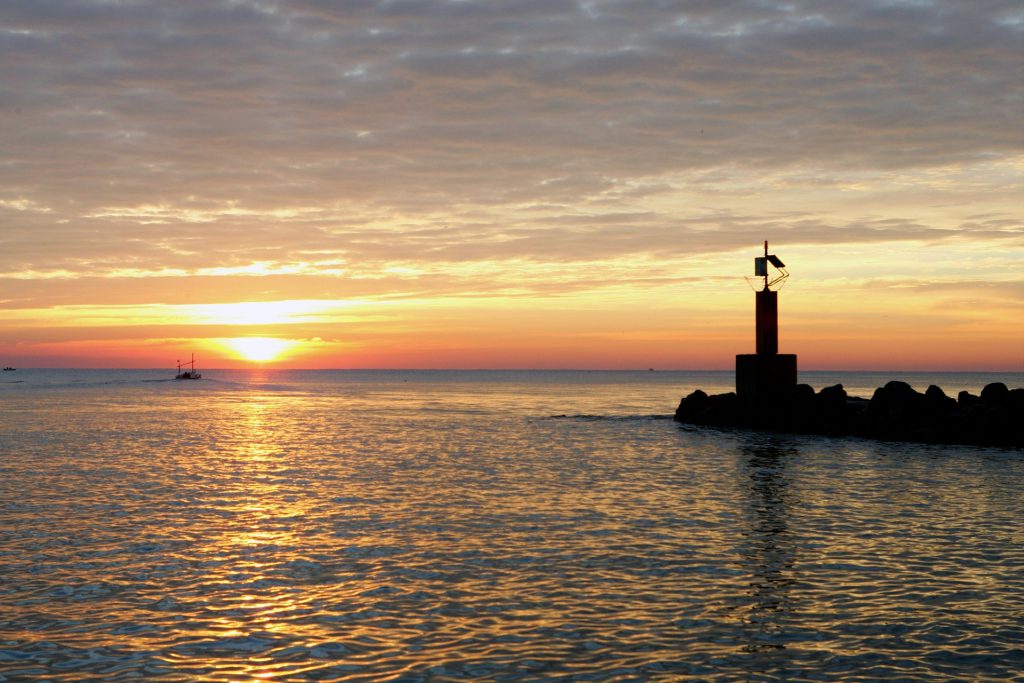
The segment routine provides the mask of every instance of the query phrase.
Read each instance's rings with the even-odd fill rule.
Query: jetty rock
[[[861,437],[915,442],[1024,448],[1024,388],[1010,389],[1000,381],[986,385],[978,397],[963,390],[956,399],[949,397],[939,386],[931,385],[922,394],[903,381],[891,381],[876,390],[870,400],[849,396],[841,384],[826,387],[817,393],[807,384],[798,384],[772,402],[753,403],[742,400],[734,393],[710,395],[698,389],[681,400],[673,418],[680,423],[728,428],[746,428],[787,433]]]

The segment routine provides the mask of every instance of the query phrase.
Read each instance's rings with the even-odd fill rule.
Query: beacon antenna
[[[784,263],[776,255],[768,253],[768,242],[764,241],[764,257],[755,257],[754,261],[755,269],[754,278],[747,278],[748,283],[757,291],[754,283],[758,278],[763,280],[763,290],[776,291],[782,288],[789,275]],[[769,265],[773,266],[777,272],[773,274],[769,270]]]

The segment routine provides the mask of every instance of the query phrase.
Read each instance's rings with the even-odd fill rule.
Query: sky
[[[200,367],[413,368],[731,368],[736,354],[754,352],[753,260],[766,240],[792,273],[780,295],[780,352],[798,353],[802,369],[1024,370],[1024,7],[1019,0],[345,0],[78,0],[0,0],[0,364],[30,367],[171,367],[194,351]]]

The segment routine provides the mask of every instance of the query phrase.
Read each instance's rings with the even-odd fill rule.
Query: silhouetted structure
[[[778,354],[778,292],[771,287],[780,286],[788,276],[784,263],[775,255],[768,253],[768,242],[764,241],[764,256],[755,258],[755,276],[763,278],[763,288],[755,293],[756,327],[756,354],[741,354],[736,356],[736,381],[737,395],[745,404],[763,406],[782,400],[797,384],[797,358],[795,354]],[[779,273],[773,279],[769,274],[769,265],[775,267]]]
[[[178,371],[174,379],[193,379],[191,380],[201,379],[202,375],[197,371],[195,370],[194,353],[193,353],[190,362],[183,364],[179,359],[178,364]],[[183,365],[189,365],[191,369],[185,370],[182,369]]]
[[[797,383],[796,354],[778,354],[778,292],[771,287],[781,284],[788,276],[782,261],[769,252],[765,241],[765,255],[755,259],[755,276],[763,279],[762,288],[756,292],[756,353],[736,355],[736,393],[709,395],[698,389],[681,400],[673,418],[678,422],[729,428],[736,427],[795,433],[863,437],[950,444],[967,444],[1024,448],[1024,388],[1011,389],[998,381],[985,386],[979,397],[963,391],[954,400],[933,384],[922,395],[905,382],[892,381],[875,391],[871,400],[848,396],[842,385],[827,387],[816,393],[811,386]],[[769,274],[769,264],[779,271],[773,279]]]

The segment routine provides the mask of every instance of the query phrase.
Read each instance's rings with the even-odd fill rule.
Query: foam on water
[[[1013,680],[1024,664],[1024,533],[1024,460],[1019,452],[684,429],[667,419],[682,393],[714,382],[712,374],[288,373],[225,373],[197,382],[161,382],[148,371],[127,371],[111,379],[101,373],[26,372],[21,385],[0,394],[0,680],[360,680],[364,681],[701,680]]]

